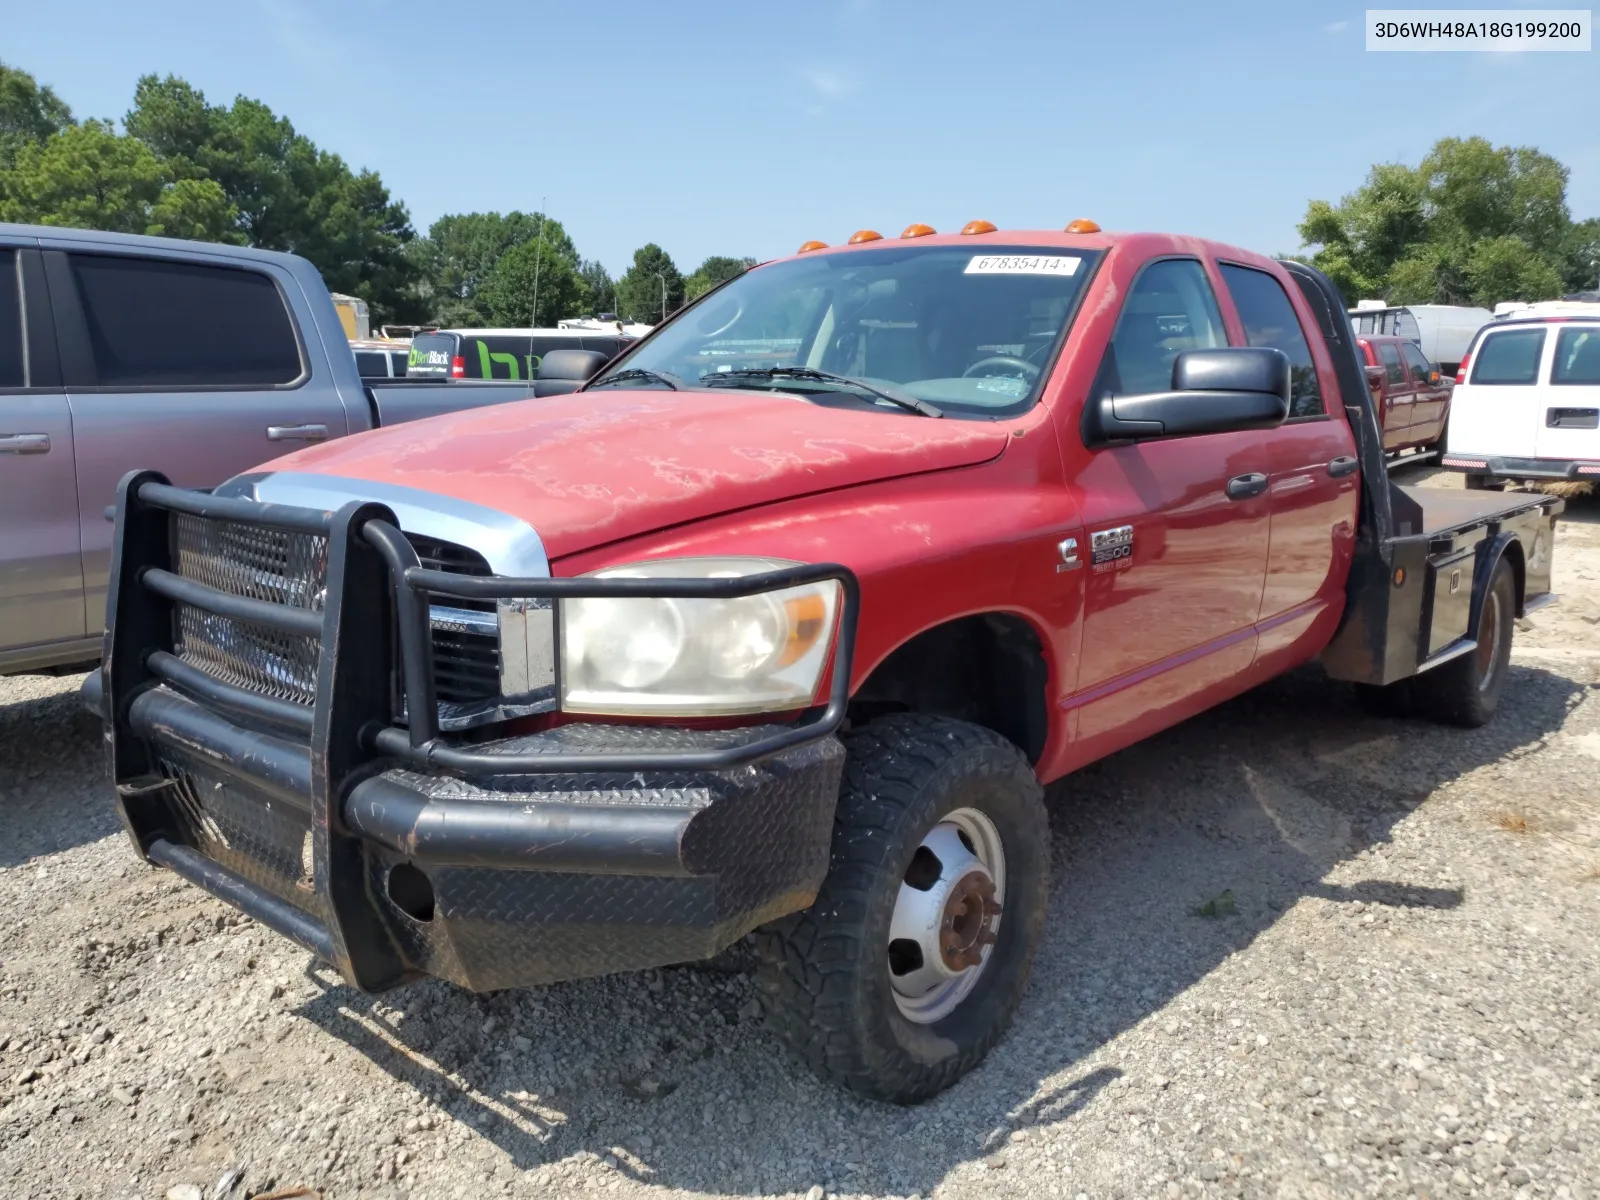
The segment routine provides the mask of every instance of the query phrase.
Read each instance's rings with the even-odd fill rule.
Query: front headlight
[[[829,655],[838,604],[839,584],[830,580],[730,599],[595,598],[565,599],[560,602],[561,706],[564,711],[624,715],[713,716],[793,709],[810,705]],[[598,571],[593,578],[729,578],[766,572],[800,564],[769,558],[729,557],[659,560]]]

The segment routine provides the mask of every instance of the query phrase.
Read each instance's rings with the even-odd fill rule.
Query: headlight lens
[[[566,642],[577,660],[587,663],[596,675],[627,689],[648,688],[672,670],[684,648],[684,623],[680,612],[670,600],[596,599],[584,601],[570,609],[572,623]]]
[[[561,603],[561,705],[565,711],[629,715],[712,716],[788,709],[810,705],[829,655],[838,603],[838,583],[827,581],[727,600],[636,598],[565,599]],[[785,560],[741,557],[659,560],[596,572],[595,578],[720,578],[744,576],[799,565]]]

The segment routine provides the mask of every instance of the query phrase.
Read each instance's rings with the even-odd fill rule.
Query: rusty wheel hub
[[[996,885],[986,871],[976,870],[966,873],[950,890],[941,919],[939,943],[941,958],[953,973],[977,966],[982,961],[984,949],[996,941],[1000,906],[995,899]]]
[[[976,808],[961,808],[946,815],[922,838],[900,887],[892,917],[889,936],[889,980],[899,1012],[914,1022],[927,1025],[949,1015],[969,994],[988,965],[998,935],[1005,892],[1005,853],[995,822]]]

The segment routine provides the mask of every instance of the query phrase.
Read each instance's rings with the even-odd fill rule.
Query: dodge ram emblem
[[[1091,532],[1091,559],[1095,573],[1124,569],[1132,564],[1133,528],[1130,524],[1117,527]]]

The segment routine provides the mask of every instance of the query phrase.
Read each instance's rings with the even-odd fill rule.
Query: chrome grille
[[[326,601],[327,537],[174,513],[175,573],[227,593],[318,612]],[[175,635],[177,656],[216,679],[259,694],[309,706],[314,703],[321,643],[313,638],[286,633],[178,604]],[[438,597],[433,606],[433,645],[437,694],[442,718],[456,716],[464,706],[480,706],[500,693],[500,660],[495,602]],[[487,577],[493,573],[486,559],[473,549],[433,538],[407,534],[424,568],[459,574]]]
[[[500,654],[495,602],[449,597],[435,597],[432,602],[432,640],[436,693],[443,712],[449,706],[468,705],[496,698],[500,692]],[[466,547],[414,534],[407,535],[424,568],[455,574],[484,577],[494,574],[484,556]]]
[[[320,610],[325,597],[327,538],[319,535],[284,531],[175,514],[175,573],[224,592],[301,609]],[[275,630],[179,604],[177,608],[176,651],[180,658],[215,678],[253,692],[309,706],[314,700],[320,647],[316,639]]]

